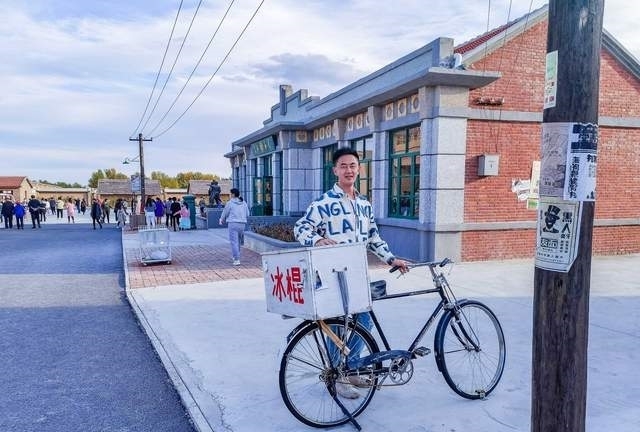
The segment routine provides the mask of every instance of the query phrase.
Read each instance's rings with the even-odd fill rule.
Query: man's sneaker
[[[355,386],[348,384],[336,382],[335,386],[337,394],[342,397],[348,399],[356,399],[360,397],[360,394]]]
[[[237,266],[241,264],[239,260],[233,260],[233,263],[231,263],[235,266]]]
[[[360,375],[353,375],[355,376],[350,376],[346,378],[346,381],[353,386],[362,388],[367,387],[369,387],[371,384],[370,378]]]

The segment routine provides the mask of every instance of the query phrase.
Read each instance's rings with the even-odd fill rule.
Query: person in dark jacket
[[[95,231],[96,227],[96,222],[98,223],[101,229],[102,229],[101,217],[102,217],[102,210],[101,205],[98,201],[97,198],[93,198],[91,206],[90,214],[92,219],[93,224],[93,228]]]
[[[4,219],[5,228],[13,228],[14,205],[10,198],[7,197],[3,203],[2,206],[1,212]]]
[[[41,228],[40,219],[40,201],[34,197],[36,196],[31,194],[31,198],[28,202],[28,206],[30,214],[32,221],[32,229],[36,229],[36,223],[38,228]]]
[[[174,231],[177,231],[177,226],[179,225],[181,205],[180,204],[175,197],[170,198],[172,201],[170,206],[171,218],[171,228],[172,226]]]

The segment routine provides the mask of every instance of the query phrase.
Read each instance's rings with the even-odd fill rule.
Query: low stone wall
[[[244,246],[258,253],[268,252],[285,249],[302,248],[301,244],[297,242],[286,242],[261,235],[251,231],[245,231],[244,238]]]

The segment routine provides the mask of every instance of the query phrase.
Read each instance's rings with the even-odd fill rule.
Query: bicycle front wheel
[[[500,324],[494,313],[485,305],[476,301],[463,301],[443,316],[439,324],[435,339],[435,349],[438,366],[447,383],[456,393],[465,398],[472,399],[481,399],[490,394],[498,384],[504,369],[506,354],[504,335]]]
[[[279,376],[279,386],[284,403],[292,414],[301,422],[312,427],[324,428],[344,424],[350,421],[349,417],[336,402],[331,394],[342,381],[346,382],[345,375],[354,375],[355,371],[341,370],[337,368],[340,356],[338,349],[328,339],[316,322],[311,322],[293,336],[285,349],[281,362]],[[337,394],[336,396],[351,416],[356,417],[366,408],[375,393],[377,380],[373,375],[366,377],[370,384],[365,387],[351,387],[351,391],[357,392],[357,397],[347,398]],[[361,358],[379,351],[377,344],[369,332],[360,326],[356,326],[351,322],[348,327],[354,331],[347,345],[353,349],[351,355]],[[329,325],[338,336],[342,336],[344,321],[339,319],[329,319],[324,322]]]

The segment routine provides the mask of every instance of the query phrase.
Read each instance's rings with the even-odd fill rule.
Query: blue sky
[[[261,0],[236,0],[201,64],[174,107],[151,135],[154,141],[145,144],[145,172],[160,171],[170,175],[188,171],[199,171],[227,177],[232,172],[223,154],[230,150],[230,143],[261,127],[277,97],[278,84],[308,89],[310,94],[323,97],[441,36],[452,37],[457,45],[486,31],[502,24],[546,3],[542,1],[513,0],[510,15],[508,0],[431,0],[397,0],[385,2],[370,0],[266,0],[229,58],[187,113],[167,132],[156,138],[187,108],[208,81]],[[145,109],[180,2],[179,0],[31,0],[27,2],[0,0],[4,23],[0,30],[0,80],[3,84],[0,102],[0,146],[4,163],[0,175],[25,175],[32,179],[85,183],[96,169],[114,168],[128,175],[138,171],[135,165],[122,165],[123,158],[138,156],[137,143],[129,141]],[[156,111],[143,131],[147,136],[168,108],[196,64],[231,1],[204,1]],[[630,3],[622,0],[605,1],[605,28],[639,59],[640,41],[637,25],[640,15]],[[160,89],[199,1],[185,0],[158,85]]]

